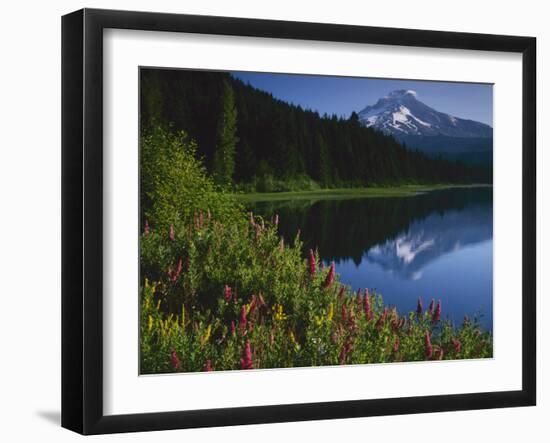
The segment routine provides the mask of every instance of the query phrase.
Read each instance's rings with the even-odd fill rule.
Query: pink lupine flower
[[[324,288],[328,288],[333,283],[334,279],[335,267],[334,262],[332,262],[330,267],[329,272],[327,276],[323,285]]]
[[[436,308],[433,314],[432,321],[433,324],[435,324],[440,320],[441,316],[442,305],[441,300],[439,300]]]
[[[434,310],[435,301],[433,298],[430,303],[428,308],[428,312],[430,316],[432,315]]]
[[[356,295],[356,303],[359,311],[361,311],[363,308],[363,300],[361,292],[361,289],[358,289]]]
[[[400,339],[401,338],[397,337],[396,338],[393,345],[393,351],[394,353],[398,352],[400,344]]]
[[[342,305],[341,314],[342,320],[343,322],[347,322],[348,318],[348,312],[345,304]]]
[[[392,328],[394,331],[398,329],[399,323],[399,319],[396,308],[393,308],[392,311],[392,315],[391,324]]]
[[[452,339],[451,337],[451,342],[453,346],[456,353],[460,353],[461,351],[461,342],[457,339],[453,337]]]
[[[204,372],[209,372],[213,371],[212,365],[211,364],[211,360],[207,358],[204,370]]]
[[[316,272],[316,260],[315,255],[312,249],[309,250],[309,255],[308,260],[310,276],[314,276]]]
[[[172,348],[171,355],[171,362],[172,366],[175,371],[179,371],[181,364],[177,354],[175,350],[173,349]]]
[[[346,341],[341,351],[339,361],[341,365],[345,364],[348,356],[352,352],[353,348],[353,340],[351,336],[349,336]]]
[[[365,289],[364,308],[364,310],[365,316],[367,320],[371,320],[372,316],[372,312],[370,302],[369,294],[367,289]]]
[[[421,298],[419,297],[417,302],[417,306],[416,313],[419,315],[421,315],[423,310],[423,303]]]
[[[235,334],[236,326],[234,321],[232,320],[230,324],[230,330],[231,334]]]
[[[170,228],[169,237],[171,241],[175,241],[175,231],[173,225],[171,225]]]
[[[145,220],[144,229],[144,234],[147,235],[150,233],[150,227],[148,221],[149,220]]]
[[[223,296],[225,300],[225,301],[229,302],[231,300],[232,296],[232,291],[230,286],[226,285],[225,285],[224,289],[224,293]]]
[[[244,304],[241,309],[239,320],[239,327],[242,333],[243,332],[244,332],[246,328],[247,324],[247,312],[246,307]]]
[[[425,332],[424,343],[424,349],[426,358],[430,359],[432,357],[433,349],[430,337],[430,333],[427,331]]]
[[[345,287],[343,286],[341,286],[337,297],[339,301],[340,300],[343,298],[345,290]]]
[[[243,350],[242,357],[240,360],[241,365],[241,369],[252,369],[253,367],[252,358],[252,354],[250,342],[248,339],[245,344],[245,346]]]

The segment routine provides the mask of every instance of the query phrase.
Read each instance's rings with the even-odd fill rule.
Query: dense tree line
[[[430,158],[417,151],[408,149],[392,137],[361,125],[354,111],[348,119],[325,115],[284,102],[233,77],[229,73],[180,70],[141,69],[141,126],[146,129],[153,122],[172,125],[175,130],[184,130],[198,143],[198,152],[217,181],[223,184],[240,183],[256,183],[266,177],[288,180],[294,177],[309,177],[324,187],[382,185],[399,183],[468,182],[491,182],[490,169]]]

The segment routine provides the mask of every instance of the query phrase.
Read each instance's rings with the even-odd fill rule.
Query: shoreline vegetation
[[[476,358],[492,358],[492,333],[482,329],[476,318],[465,318],[461,325],[456,325],[447,320],[442,302],[419,299],[409,312],[399,312],[394,307],[385,305],[382,296],[366,288],[355,290],[340,282],[335,264],[324,267],[319,251],[311,250],[304,256],[299,232],[292,241],[285,242],[278,232],[279,216],[263,218],[246,212],[241,201],[224,186],[217,184],[197,155],[197,145],[187,134],[155,126],[142,133],[140,165],[141,192],[140,283],[140,374],[297,367]],[[312,191],[325,195],[375,194],[383,188]],[[385,188],[387,192],[425,192],[435,186]]]
[[[383,186],[379,186],[352,188],[329,188],[312,190],[271,192],[245,192],[233,194],[237,200],[244,203],[253,202],[297,200],[332,200],[365,198],[411,197],[423,193],[440,190],[464,188],[492,187],[492,185],[483,183],[477,184],[454,184],[450,183],[448,184],[426,184]]]

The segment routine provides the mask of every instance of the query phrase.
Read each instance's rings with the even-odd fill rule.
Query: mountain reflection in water
[[[279,232],[290,242],[300,229],[304,250],[317,247],[323,260],[327,263],[334,261],[342,282],[356,288],[367,288],[382,293],[385,303],[396,306],[402,313],[414,309],[418,296],[427,301],[432,298],[443,300],[444,314],[456,322],[460,322],[464,315],[482,314],[480,320],[484,327],[492,329],[492,276],[493,272],[492,241],[492,188],[456,188],[420,194],[414,197],[329,200],[311,202],[295,201],[257,203],[250,208],[255,212],[269,217],[277,213],[280,219]]]

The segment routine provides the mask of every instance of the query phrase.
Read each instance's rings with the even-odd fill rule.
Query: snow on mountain
[[[488,125],[476,121],[463,119],[440,112],[426,105],[417,99],[417,93],[412,90],[396,90],[377,101],[374,105],[368,106],[358,113],[359,119],[365,126],[374,128],[397,137],[414,135],[419,136],[433,136],[440,135],[454,137],[492,137],[492,128]]]

